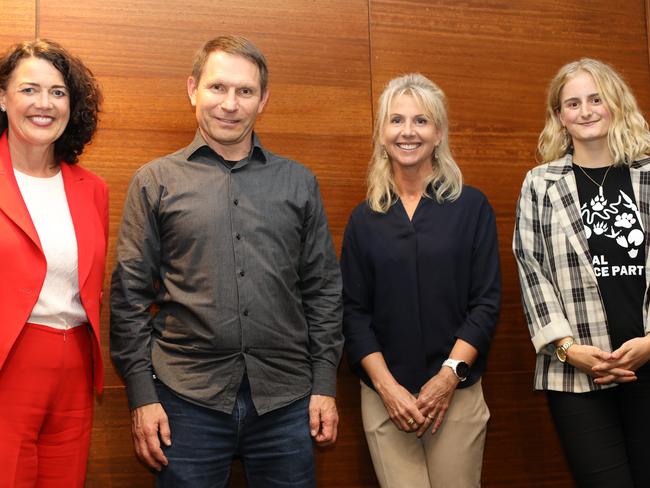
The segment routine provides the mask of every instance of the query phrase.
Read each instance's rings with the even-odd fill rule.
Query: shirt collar
[[[645,158],[635,161],[631,164],[631,167],[637,169],[642,169],[643,171],[647,171],[650,167],[648,166],[650,163],[650,158]]]
[[[187,160],[191,160],[199,153],[205,154],[204,150],[210,153],[218,160],[224,161],[224,158],[213,150],[207,143],[198,129],[197,130],[194,139],[183,151],[183,155]],[[246,159],[251,160],[258,161],[265,164],[269,158],[268,153],[261,143],[256,133],[253,131],[253,143],[250,151]]]

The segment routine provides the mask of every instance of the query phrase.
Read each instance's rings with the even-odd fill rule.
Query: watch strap
[[[571,338],[566,341],[556,348],[556,355],[559,361],[564,363],[565,361],[566,363],[568,349],[575,344],[575,339]]]
[[[466,380],[468,376],[460,376],[458,373],[457,368],[460,363],[464,363],[464,361],[450,358],[448,358],[443,362],[442,366],[444,367],[448,367],[453,371],[455,375],[461,382]]]

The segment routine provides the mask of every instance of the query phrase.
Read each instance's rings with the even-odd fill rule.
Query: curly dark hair
[[[38,39],[33,41],[25,41],[12,46],[0,60],[0,89],[6,90],[8,82],[14,70],[22,59],[33,57],[40,58],[50,62],[62,75],[70,97],[70,118],[64,131],[54,144],[54,157],[56,162],[76,163],[86,144],[90,142],[97,128],[99,111],[103,99],[99,86],[92,73],[82,62],[78,57],[72,55],[59,44],[53,41],[45,39]],[[7,112],[0,112],[0,133],[4,132],[8,126]]]

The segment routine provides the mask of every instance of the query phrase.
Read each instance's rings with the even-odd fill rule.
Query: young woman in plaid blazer
[[[545,127],[540,135],[538,149],[543,164],[529,171],[523,184],[517,210],[513,247],[519,268],[524,311],[537,356],[534,389],[547,391],[550,409],[570,467],[579,486],[650,487],[650,423],[646,418],[650,408],[650,330],[648,307],[650,197],[650,132],[630,89],[614,69],[598,60],[582,59],[562,67],[549,86]]]

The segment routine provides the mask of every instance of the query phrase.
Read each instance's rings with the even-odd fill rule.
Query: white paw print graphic
[[[628,230],[637,221],[631,213],[623,213],[616,216],[614,225],[617,227],[627,228]]]
[[[603,233],[607,231],[608,227],[607,223],[606,223],[602,221],[598,221],[594,226],[593,230],[594,234],[598,235],[602,235]]]
[[[607,200],[602,195],[598,195],[591,199],[590,203],[592,208],[592,210],[596,212],[604,209],[606,204],[607,204]]]

